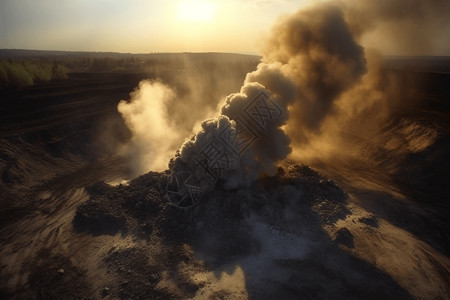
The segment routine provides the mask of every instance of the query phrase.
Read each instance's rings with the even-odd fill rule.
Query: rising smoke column
[[[319,131],[323,119],[332,111],[334,101],[342,93],[357,82],[365,71],[364,49],[355,42],[339,8],[332,5],[321,5],[306,10],[300,11],[276,25],[268,41],[263,60],[254,72],[248,74],[240,92],[227,97],[220,111],[221,116],[217,119],[205,121],[200,131],[183,144],[177,156],[171,163],[171,170],[174,175],[173,186],[169,188],[169,196],[179,197],[179,190],[185,190],[180,194],[192,195],[210,191],[219,183],[226,188],[232,188],[251,183],[263,174],[275,175],[277,163],[291,153],[291,138],[307,141],[309,132]],[[174,202],[180,203],[184,201],[182,195],[180,200]]]
[[[174,188],[190,194],[212,190],[218,183],[227,189],[248,184],[263,174],[273,175],[278,162],[287,157],[293,148],[298,153],[313,141],[328,139],[334,135],[340,135],[339,128],[347,126],[356,118],[370,122],[375,120],[379,122],[386,118],[386,99],[393,95],[394,82],[379,88],[380,79],[379,64],[375,55],[368,55],[361,45],[373,33],[386,33],[386,36],[403,37],[401,45],[410,45],[414,34],[425,40],[430,31],[440,25],[444,33],[448,31],[448,1],[440,0],[422,1],[418,0],[380,1],[371,0],[363,1],[343,0],[323,3],[303,9],[278,21],[267,39],[262,61],[254,72],[248,74],[239,93],[228,96],[221,107],[219,116],[202,123],[200,130],[184,143],[170,165],[171,173],[179,176]],[[415,31],[420,26],[425,29]]]
[[[271,93],[259,83],[247,83],[242,87],[240,92],[227,97],[219,117],[204,121],[201,125],[201,130],[183,144],[176,156],[170,163],[171,176],[168,186],[168,200],[178,206],[188,206],[195,203],[201,195],[214,189],[219,182],[223,188],[234,188],[249,184],[257,179],[260,174],[274,175],[276,171],[274,162],[284,158],[290,153],[290,140],[286,134],[280,127],[285,124],[288,115],[285,100],[277,95]]]
[[[421,55],[440,54],[449,53],[450,47],[448,40],[450,33],[450,1],[442,0],[421,1],[417,0],[367,0],[363,1],[347,0],[330,2],[340,7],[347,26],[357,43],[364,46],[367,72],[336,96],[330,109],[321,122],[319,131],[305,131],[309,139],[301,139],[291,135],[293,151],[292,157],[311,164],[316,160],[329,163],[335,162],[337,157],[353,155],[360,158],[362,150],[366,159],[369,154],[363,145],[387,122],[395,112],[392,108],[402,109],[406,106],[414,105],[411,100],[416,97],[412,86],[406,88],[402,78],[384,69],[382,54]]]
[[[275,25],[270,36],[267,41],[263,60],[269,63],[278,63],[283,73],[293,81],[297,90],[297,98],[290,111],[291,116],[286,131],[291,138],[299,142],[307,142],[310,135],[318,132],[325,117],[334,111],[334,103],[338,96],[357,83],[366,71],[366,63],[363,48],[354,40],[353,36],[344,19],[343,13],[339,7],[329,4],[323,4],[299,11]],[[250,74],[249,79],[262,82],[264,78],[264,74]]]

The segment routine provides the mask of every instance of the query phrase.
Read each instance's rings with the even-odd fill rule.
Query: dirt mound
[[[246,231],[245,220],[254,215],[262,217],[268,222],[281,222],[286,219],[286,209],[291,214],[303,216],[310,222],[325,224],[332,224],[350,212],[345,208],[345,194],[335,183],[306,166],[286,163],[285,168],[280,167],[278,175],[271,177],[263,177],[249,187],[231,190],[216,189],[203,197],[198,205],[184,209],[174,207],[164,200],[165,188],[168,176],[163,173],[151,172],[135,179],[124,185],[113,186],[100,182],[89,188],[90,199],[78,207],[73,223],[75,229],[80,232],[88,232],[94,235],[124,233],[132,233],[141,236],[149,235],[155,227],[163,231],[166,239],[173,237],[184,240],[195,238],[200,233],[208,232],[225,240],[232,238],[238,241],[241,237],[244,242],[248,237],[242,237]],[[245,242],[238,244],[242,247]]]
[[[125,239],[132,237],[133,242],[114,245],[101,258],[101,265],[115,279],[101,292],[103,296],[125,298],[177,299],[233,296],[237,299],[255,298],[265,299],[280,295],[291,298],[302,294],[321,299],[329,297],[346,299],[348,295],[369,296],[375,298],[387,294],[402,298],[408,298],[406,293],[390,279],[372,267],[348,255],[340,249],[341,239],[331,240],[322,228],[345,218],[350,212],[346,207],[346,196],[336,184],[306,166],[285,162],[275,177],[263,177],[249,187],[233,190],[217,189],[204,196],[196,206],[186,209],[179,209],[164,201],[167,174],[151,172],[135,179],[124,185],[112,186],[102,183],[96,184],[89,189],[90,199],[78,207],[73,223],[75,230],[99,237],[103,235],[120,235]],[[381,284],[385,285],[383,290],[375,288]]]

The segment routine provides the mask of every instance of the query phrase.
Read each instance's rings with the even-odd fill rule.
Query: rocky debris
[[[152,297],[152,299],[165,299],[175,297],[170,291],[156,288],[164,271],[171,270],[170,278],[177,283],[177,289],[182,292],[183,297],[193,297],[200,287],[179,270],[180,263],[195,267],[198,262],[186,248],[186,244],[209,256],[203,262],[212,268],[219,267],[223,263],[250,256],[257,256],[261,249],[261,242],[254,232],[254,218],[279,232],[303,227],[320,229],[323,224],[330,224],[350,213],[345,206],[345,194],[333,182],[306,166],[286,162],[274,177],[263,177],[249,186],[233,190],[217,189],[203,196],[196,206],[185,209],[178,209],[164,200],[166,174],[151,172],[130,181],[128,185],[110,186],[104,183],[99,183],[87,189],[90,195],[89,200],[78,207],[73,223],[75,229],[93,234],[113,234],[118,232],[147,240],[150,246],[156,235],[166,247],[163,253],[153,253],[136,246],[129,247],[117,246],[111,248],[103,261],[108,273],[117,274],[120,280],[108,296],[129,299]],[[204,267],[198,266],[200,271]]]
[[[349,248],[354,248],[353,234],[352,236],[352,234],[347,228],[343,227],[336,232],[336,235],[334,241],[339,244],[341,244]]]
[[[292,175],[296,174],[303,177],[319,177],[320,175],[319,173],[309,167],[305,165],[293,163],[288,161],[285,162],[290,165],[287,166],[288,172],[291,176],[289,177],[293,177]]]
[[[142,237],[149,237],[155,228],[162,229],[168,240],[173,239],[184,241],[192,240],[199,234],[212,234],[219,239],[225,240],[231,237],[240,241],[243,249],[257,244],[249,235],[249,226],[245,220],[252,215],[257,215],[271,222],[280,222],[290,215],[301,214],[307,222],[331,224],[351,213],[345,207],[346,196],[336,184],[308,167],[286,161],[274,177],[264,177],[249,186],[233,190],[223,190],[218,188],[204,196],[196,206],[186,209],[180,209],[170,206],[164,199],[166,174],[151,172],[130,181],[128,185],[110,186],[104,183],[98,183],[87,189],[91,196],[89,200],[78,207],[73,223],[77,231],[89,232],[95,235],[130,231]],[[238,254],[230,249],[224,249],[224,252]],[[241,255],[246,255],[255,250],[246,250]]]
[[[317,214],[321,221],[321,223],[329,225],[333,224],[340,219],[345,219],[346,216],[351,213],[346,206],[339,202],[336,202],[332,200],[326,199],[318,199],[313,203],[312,207]]]
[[[378,221],[376,217],[372,216],[368,217],[362,217],[358,219],[358,221],[372,227],[377,228],[379,227]]]
[[[74,221],[75,227],[81,229],[85,228],[92,233],[108,233],[106,229],[111,229],[112,233],[122,230],[134,230],[133,226],[138,225],[149,234],[152,229],[152,224],[145,221],[152,217],[163,216],[167,221],[166,226],[191,231],[210,229],[216,226],[212,224],[226,220],[235,221],[247,218],[251,213],[264,214],[271,218],[281,218],[287,206],[294,206],[298,209],[305,211],[312,208],[319,213],[323,222],[333,222],[349,213],[344,207],[346,196],[335,183],[306,166],[285,162],[275,177],[264,177],[249,186],[234,190],[223,190],[218,188],[203,197],[199,204],[191,208],[182,210],[171,207],[163,200],[165,191],[165,174],[153,172],[148,173],[133,180],[127,185],[111,186],[104,183],[98,183],[88,189],[91,196],[87,202],[79,206]]]
[[[102,291],[102,296],[104,297],[108,295],[109,295],[110,291],[110,288],[108,287],[104,287]]]
[[[23,272],[30,272],[29,281],[31,290],[23,294],[17,295],[17,299],[89,299],[93,294],[87,281],[85,271],[72,264],[70,258],[57,254],[52,254],[52,249],[44,249],[39,254],[34,261],[30,261],[28,265],[29,269]]]
[[[179,288],[182,290],[185,297],[193,297],[199,286],[194,284],[189,284],[189,278],[179,278],[180,274],[176,274],[176,270],[180,261],[194,265],[196,264],[191,257],[187,256],[183,247],[179,247],[172,245],[167,251],[160,253],[151,253],[138,247],[111,249],[108,254],[102,262],[109,272],[117,275],[123,279],[119,284],[116,291],[110,293],[121,299],[173,299],[173,295],[168,291],[157,289],[156,286],[161,279],[161,273],[166,269],[172,270],[173,274],[173,280],[179,281]],[[153,260],[155,264],[150,263]]]
[[[125,232],[129,230],[141,236],[149,236],[153,229],[151,218],[160,213],[163,202],[162,185],[162,180],[163,174],[159,173],[151,172],[133,180],[127,185],[111,186],[103,182],[97,183],[87,189],[88,192],[91,196],[89,200],[78,207],[73,223],[75,230],[82,232],[88,232],[95,235],[108,234],[113,235],[120,231]]]
[[[60,268],[62,269],[58,269],[57,272],[56,277],[58,280],[62,278],[64,274],[64,269]]]
[[[94,200],[82,204],[78,208],[73,223],[75,229],[80,232],[89,232],[95,235],[108,234],[114,235],[116,233],[122,228],[125,223],[125,217],[110,208],[112,207],[107,205],[107,201],[99,201]]]

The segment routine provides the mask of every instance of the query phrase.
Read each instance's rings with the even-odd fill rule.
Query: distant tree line
[[[125,72],[142,73],[149,78],[156,78],[169,84],[180,85],[178,78],[194,78],[207,82],[211,87],[216,89],[220,82],[230,80],[230,76],[237,76],[242,79],[248,71],[254,69],[260,60],[258,56],[218,53],[162,53],[140,54],[98,53],[57,52],[52,55],[41,51],[31,51],[29,57],[18,55],[14,56],[15,51],[0,50],[0,57],[4,56],[0,60],[0,88],[20,88],[33,85],[35,83],[67,78],[70,73],[90,72],[97,73],[121,73]],[[210,74],[221,74],[220,79]],[[215,80],[219,82],[210,82]]]
[[[67,78],[68,68],[60,64],[56,63],[22,60],[24,61],[15,61],[2,59],[0,62],[0,88],[12,87],[13,88],[19,88],[33,85],[36,82],[43,82],[58,79],[63,79]]]

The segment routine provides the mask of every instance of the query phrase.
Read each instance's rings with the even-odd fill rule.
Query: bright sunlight
[[[177,11],[177,15],[180,20],[193,21],[208,21],[212,20],[216,7],[213,3],[203,0],[183,0],[178,4]]]

